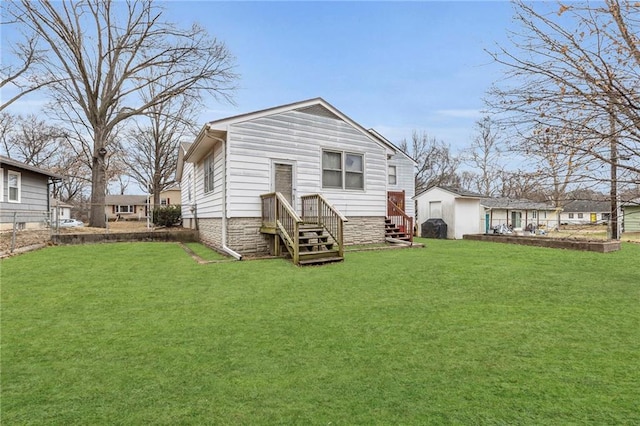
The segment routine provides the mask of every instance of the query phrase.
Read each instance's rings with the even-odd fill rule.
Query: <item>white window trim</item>
[[[212,152],[206,156],[203,162],[203,192],[208,193],[214,191],[215,185],[215,162],[214,153]],[[209,170],[208,163],[212,164],[211,165],[211,170]]]
[[[397,166],[395,165],[388,165],[388,184],[393,186],[397,186]],[[391,179],[392,175],[395,181],[396,182],[391,183]],[[393,174],[390,173],[393,168]]]
[[[21,203],[21,173],[12,170],[8,170],[7,179],[7,198],[8,202],[13,203]],[[12,200],[10,196],[11,188],[12,188],[9,183],[10,181],[9,177],[12,175],[16,175],[17,177],[17,200]]]
[[[123,214],[133,214],[134,212],[134,206],[132,205],[116,205],[116,213]],[[125,207],[126,206],[128,210],[129,211],[121,211],[121,207]]]
[[[344,191],[359,192],[366,192],[366,155],[363,153],[333,149],[329,148],[327,149],[321,149],[320,166],[320,187],[324,190]],[[331,186],[325,187],[323,184],[323,180],[324,168],[322,162],[322,154],[325,152],[337,153],[341,154],[341,159],[342,187],[335,187]],[[346,167],[346,159],[347,155],[353,155],[362,157],[362,170],[363,184],[362,188],[346,188],[346,176],[347,172]],[[349,172],[353,174],[357,172]]]

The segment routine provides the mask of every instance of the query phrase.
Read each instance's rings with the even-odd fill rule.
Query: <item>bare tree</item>
[[[0,89],[3,89],[3,93],[7,94],[7,89],[11,88],[13,92],[8,98],[4,98],[0,104],[0,112],[24,96],[41,88],[52,82],[50,79],[44,79],[40,76],[35,68],[44,56],[44,51],[38,48],[38,36],[35,34],[23,34],[23,39],[15,43],[13,43],[9,54],[3,58],[0,68]],[[1,26],[15,26],[17,20],[4,21],[5,13],[2,14],[3,20]],[[3,13],[6,5],[3,3],[0,7]]]
[[[494,112],[502,114],[503,122],[509,124],[521,135],[528,137],[538,128],[554,129],[558,133],[571,136],[552,140],[564,152],[572,151],[591,157],[594,161],[611,165],[611,174],[599,181],[610,185],[612,206],[612,234],[617,235],[616,201],[619,169],[625,170],[636,176],[640,175],[640,79],[640,46],[637,36],[640,32],[640,4],[636,2],[611,0],[600,3],[575,3],[561,4],[552,10],[549,3],[526,3],[520,0],[514,0],[515,17],[522,27],[511,35],[512,46],[492,54],[495,60],[507,68],[506,78],[492,90],[489,102]]]
[[[196,105],[190,97],[178,96],[166,102],[151,107],[144,117],[136,121],[135,127],[126,132],[126,140],[123,144],[123,161],[126,165],[129,173],[140,186],[153,195],[153,206],[160,206],[160,193],[174,183],[179,144],[187,138],[192,139],[196,134],[196,125],[193,120]],[[153,97],[152,93],[145,92],[145,96]],[[153,90],[155,86],[148,87]]]
[[[417,162],[416,168],[415,181],[416,192],[434,186],[439,185],[458,186],[460,183],[460,177],[457,173],[457,169],[461,162],[460,158],[452,153],[450,146],[434,138],[430,138],[426,132],[420,132],[414,131],[410,142],[403,140],[400,144],[400,148],[411,155]]]
[[[163,20],[163,11],[151,1],[131,0],[122,3],[109,0],[85,0],[74,2],[58,2],[19,0],[8,9],[11,16],[39,36],[51,53],[43,60],[42,67],[50,77],[57,76],[57,80],[49,86],[56,113],[69,125],[79,130],[84,128],[86,146],[81,148],[91,159],[92,181],[90,226],[105,227],[104,205],[107,185],[106,160],[113,143],[112,132],[126,120],[145,113],[152,107],[182,94],[187,94],[196,99],[206,93],[216,99],[229,100],[236,76],[233,72],[233,58],[223,43],[209,36],[204,29],[196,25],[184,30]],[[169,81],[170,85],[162,87],[152,99],[142,99],[140,91],[159,80]]]
[[[39,167],[49,168],[56,164],[61,146],[64,142],[65,134],[63,130],[44,121],[32,114],[25,117],[21,116],[11,116],[3,112],[2,121],[7,120],[7,124],[11,127],[6,132],[2,131],[2,144],[7,156],[17,159],[27,164]]]
[[[475,190],[488,197],[495,195],[500,190],[500,178],[502,175],[502,168],[500,164],[501,155],[499,134],[497,125],[488,115],[475,123],[476,134],[470,147],[462,157],[462,161],[479,172],[473,173],[466,172],[466,188]]]

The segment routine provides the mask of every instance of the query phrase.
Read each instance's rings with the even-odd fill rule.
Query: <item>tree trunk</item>
[[[89,227],[106,228],[105,205],[105,197],[107,185],[106,182],[106,164],[105,160],[106,152],[104,148],[104,138],[106,133],[97,129],[95,133],[94,148],[92,168],[92,180],[91,203]]]

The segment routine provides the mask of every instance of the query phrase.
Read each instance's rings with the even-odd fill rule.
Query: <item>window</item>
[[[574,214],[572,213],[568,213],[568,217],[569,219],[573,219],[574,218]]]
[[[20,203],[21,197],[21,175],[19,172],[9,171],[8,174],[8,201],[13,202]]]
[[[119,205],[114,207],[116,207],[116,213],[135,213],[135,206],[129,205]]]
[[[192,200],[192,194],[191,181],[192,175],[191,177],[191,172],[189,172],[186,183],[187,191],[187,199],[190,204]]]
[[[166,198],[161,198],[160,204],[163,206],[167,206],[168,204],[168,199]]]
[[[342,188],[342,153],[332,152],[325,152],[323,154],[323,162],[322,160],[323,174],[322,179],[323,187],[332,188]]]
[[[578,213],[578,219],[582,219],[583,217],[583,213]]]
[[[389,166],[388,167],[388,183],[391,185],[397,185],[396,166],[389,165],[391,166]]]
[[[532,218],[535,219],[537,218],[537,211],[533,210],[535,211],[532,211]]]
[[[213,191],[214,187],[214,158],[213,153],[205,158],[204,165],[204,193],[208,192]]]
[[[323,151],[322,160],[322,184],[323,188],[331,188],[360,190],[364,190],[364,159],[362,154]]]

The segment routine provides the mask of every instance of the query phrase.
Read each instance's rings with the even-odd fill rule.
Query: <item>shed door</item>
[[[293,195],[292,197],[293,187],[293,164],[274,163],[274,192],[280,192],[292,206]]]
[[[431,201],[433,202],[429,202],[429,218],[442,218],[442,210],[441,201]]]

